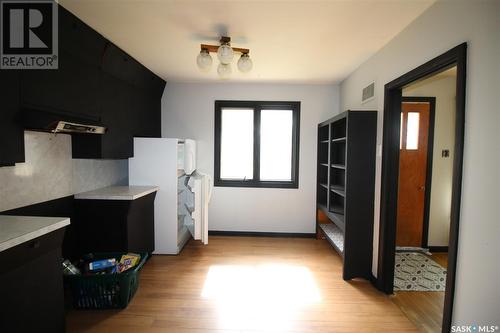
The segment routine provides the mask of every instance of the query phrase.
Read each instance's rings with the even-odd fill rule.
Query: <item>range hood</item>
[[[103,126],[98,118],[93,118],[86,115],[79,115],[70,113],[53,111],[48,111],[39,109],[27,108],[23,108],[20,112],[20,120],[26,130],[31,130],[58,133],[71,133],[94,134],[105,134],[107,128]]]

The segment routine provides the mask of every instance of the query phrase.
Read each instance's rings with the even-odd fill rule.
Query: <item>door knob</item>
[[[420,186],[418,189],[422,191],[425,190],[425,186]]]

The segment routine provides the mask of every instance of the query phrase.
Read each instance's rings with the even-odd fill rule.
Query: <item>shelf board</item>
[[[320,143],[327,143],[330,141],[328,140],[321,140]]]
[[[345,231],[345,228],[344,215],[336,213],[330,213],[329,217],[336,226]]]
[[[345,142],[346,141],[346,137],[339,137],[341,138],[336,138],[331,140],[332,142],[337,143]]]
[[[328,185],[324,183],[320,183],[318,184],[326,189],[328,189]]]
[[[345,170],[345,165],[339,164],[331,164],[331,167],[338,169],[342,169]]]
[[[330,188],[331,191],[343,197],[345,197],[345,188],[343,186],[335,185],[331,185]]]
[[[317,205],[319,209],[321,209],[327,216],[336,226],[342,230],[345,230],[345,222],[344,215],[338,213],[332,212],[328,210],[326,205],[320,204],[318,203]]]
[[[330,212],[333,213],[339,214],[343,215],[344,213],[344,207],[340,205],[336,204],[334,205],[330,204]]]
[[[320,163],[320,165],[328,167],[328,164],[326,163]]]
[[[327,223],[325,224],[319,224],[319,226],[322,230],[326,238],[338,253],[342,256],[343,256],[344,246],[344,235],[343,231],[334,224],[332,223]]]

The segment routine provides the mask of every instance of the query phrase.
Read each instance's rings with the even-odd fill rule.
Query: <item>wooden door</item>
[[[403,246],[421,247],[424,225],[424,217],[425,189],[427,170],[430,104],[426,103],[402,102],[401,125],[399,180],[396,245]]]

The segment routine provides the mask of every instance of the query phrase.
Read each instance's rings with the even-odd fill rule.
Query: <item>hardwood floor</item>
[[[404,291],[397,291],[391,298],[395,304],[399,306],[400,308],[421,332],[441,332],[441,327],[444,304],[444,292],[426,292]],[[443,267],[447,268],[447,253],[433,253],[431,258]]]
[[[448,253],[432,253],[431,258],[432,259],[440,265],[445,268],[449,267],[448,266]]]
[[[67,332],[311,332],[417,332],[415,327],[389,297],[379,292],[367,281],[343,281],[341,277],[341,259],[325,240],[286,238],[235,237],[219,237],[213,236],[207,247],[191,241],[179,256],[154,256],[142,270],[139,290],[126,310],[118,311],[69,311],[67,315]]]

